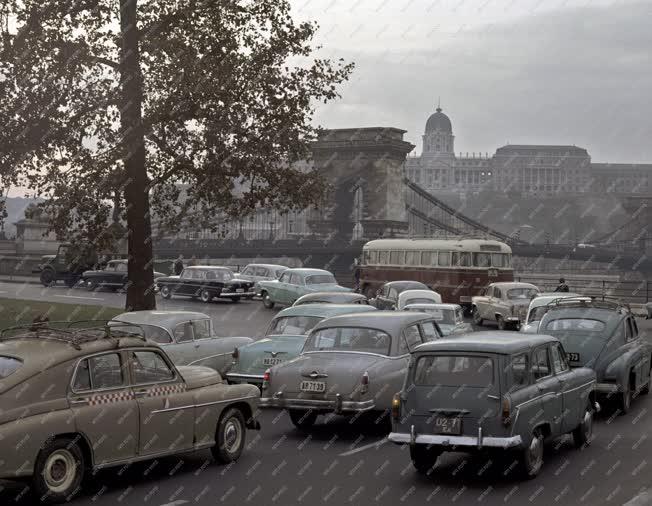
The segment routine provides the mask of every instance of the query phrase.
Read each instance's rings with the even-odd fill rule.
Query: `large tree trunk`
[[[121,50],[121,125],[123,134],[124,150],[123,159],[127,178],[125,189],[125,198],[128,232],[128,261],[129,283],[126,301],[126,310],[140,310],[155,309],[156,303],[153,288],[153,256],[149,205],[148,182],[144,134],[142,119],[143,81],[140,65],[139,44],[139,33],[137,27],[137,0],[120,0]]]

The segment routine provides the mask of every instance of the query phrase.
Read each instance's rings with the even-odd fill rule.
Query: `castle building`
[[[486,190],[508,192],[545,197],[570,194],[609,193],[626,195],[652,193],[650,185],[652,173],[652,164],[625,164],[593,163],[587,150],[581,147],[566,145],[508,145],[498,148],[494,155],[470,153],[456,155],[454,149],[455,139],[450,119],[438,105],[435,113],[428,118],[423,136],[423,150],[421,156],[409,156],[405,162],[406,177],[432,193],[453,193],[466,194]]]

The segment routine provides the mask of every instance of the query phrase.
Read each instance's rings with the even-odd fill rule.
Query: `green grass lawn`
[[[37,316],[47,315],[50,321],[107,320],[125,311],[118,308],[114,308],[99,306],[46,302],[4,298],[0,298],[0,330],[12,326],[32,323]]]

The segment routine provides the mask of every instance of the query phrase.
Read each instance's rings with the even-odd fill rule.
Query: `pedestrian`
[[[359,292],[360,288],[361,270],[360,263],[359,265],[359,260],[356,258],[354,261],[354,267],[353,271],[354,281],[354,290],[355,292]]]
[[[175,275],[180,275],[182,272],[184,268],[183,257],[184,256],[180,254],[178,258],[174,261],[173,268]]]
[[[565,279],[563,277],[559,279],[559,284],[555,290],[555,292],[569,292],[569,288],[565,281]]]

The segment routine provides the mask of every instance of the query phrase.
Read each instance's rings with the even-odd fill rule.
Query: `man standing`
[[[178,258],[174,261],[173,267],[175,275],[180,275],[184,268],[183,259],[183,255],[180,254]]]
[[[555,290],[555,292],[569,292],[569,288],[567,284],[566,283],[564,278],[560,278],[558,287]]]

